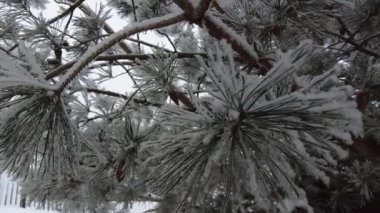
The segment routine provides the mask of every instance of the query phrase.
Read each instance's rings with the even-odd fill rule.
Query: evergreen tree
[[[150,212],[166,213],[175,212],[335,212],[380,212],[380,207],[377,203],[380,198],[380,0],[108,0],[96,5],[92,1],[78,0],[0,0],[0,168],[21,183],[24,202],[55,203],[63,212],[110,212],[123,207],[123,212],[136,202],[155,202],[155,207]],[[105,90],[100,83],[114,79],[121,69],[134,86],[126,94]],[[160,39],[166,39],[170,44],[164,47],[140,39],[139,33],[154,31]],[[124,28],[117,32],[108,21],[115,13],[124,19]],[[61,9],[55,18],[46,19],[41,15],[52,4],[58,4]]]

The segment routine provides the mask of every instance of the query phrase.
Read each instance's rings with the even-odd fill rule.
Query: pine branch
[[[66,86],[73,80],[86,65],[107,49],[111,47],[123,39],[127,37],[136,33],[144,31],[158,28],[166,26],[177,23],[185,19],[184,13],[173,13],[165,16],[149,20],[143,21],[139,23],[135,23],[112,35],[94,47],[90,49],[83,55],[81,57],[67,72],[63,78],[60,85],[57,88],[57,92],[61,93]]]
[[[209,90],[210,98],[202,101],[192,96],[194,111],[188,111],[178,107],[168,106],[163,107],[157,117],[160,124],[168,130],[159,138],[143,143],[143,150],[154,150],[154,154],[147,161],[156,164],[146,183],[151,191],[160,195],[176,190],[183,191],[183,199],[178,208],[183,209],[195,204],[204,205],[204,197],[207,192],[218,192],[225,198],[224,202],[228,202],[228,197],[242,196],[240,189],[244,189],[255,197],[255,202],[271,203],[283,198],[296,199],[299,193],[292,170],[303,167],[306,173],[326,183],[330,180],[325,172],[326,167],[336,165],[335,155],[343,158],[346,153],[333,142],[323,139],[332,135],[350,143],[352,134],[357,136],[361,130],[361,118],[355,104],[349,98],[353,92],[352,88],[337,85],[326,86],[333,77],[333,70],[301,82],[305,87],[296,92],[291,87],[293,77],[298,80],[297,71],[308,62],[313,52],[313,45],[309,42],[301,42],[297,48],[279,54],[279,60],[265,76],[261,77],[246,74],[234,63],[231,48],[225,42],[221,42],[224,49],[218,47],[212,53],[217,57],[210,56],[206,62],[201,59],[201,65],[211,81]]]
[[[263,67],[260,65],[257,53],[255,53],[251,47],[246,41],[246,40],[238,35],[234,32],[226,25],[220,20],[216,17],[212,15],[209,11],[205,13],[204,19],[204,23],[208,30],[211,35],[219,40],[226,39],[231,45],[234,50],[252,66],[259,69],[264,68],[268,71],[269,67]]]
[[[208,10],[211,2],[211,0],[206,1],[202,1],[196,6],[193,5],[193,3],[187,0],[182,1],[176,0],[175,3],[184,11],[186,15],[186,19],[191,22],[196,23],[202,27],[203,25],[207,28],[210,35],[219,40],[226,39],[228,43],[230,43],[233,49],[251,66],[256,68],[260,70],[260,74],[264,74],[270,70],[271,66],[268,60],[259,56],[252,48],[245,39],[232,30],[218,18],[214,16],[210,10]]]
[[[153,58],[154,58],[155,54],[121,54],[119,55],[109,55],[99,56],[94,59],[96,61],[109,61],[124,60],[122,59],[135,61],[136,59],[143,60],[147,60]],[[79,61],[71,61],[55,69],[50,71],[46,76],[46,79],[50,79],[55,77],[57,76],[67,69],[71,67],[76,63]],[[204,53],[188,53],[184,52],[182,53],[177,53],[177,58],[194,58],[197,56],[205,57],[208,55]],[[171,55],[167,54],[167,58]]]
[[[41,66],[38,63],[33,53],[28,50],[23,43],[19,43],[20,59],[24,59],[24,63],[20,64],[20,60],[15,61],[8,56],[1,52],[0,85],[0,110],[3,112],[8,111],[8,117],[1,117],[0,150],[2,156],[6,156],[4,159],[2,169],[7,170],[16,176],[24,178],[32,176],[31,171],[34,167],[36,175],[45,176],[48,174],[59,174],[63,178],[74,177],[77,173],[78,153],[80,145],[77,140],[78,132],[73,127],[70,120],[64,100],[60,97],[54,96],[54,90],[49,82],[45,81]],[[33,125],[36,128],[28,128]]]
[[[79,7],[83,12],[89,16],[93,16],[95,13],[92,9],[84,5],[79,5]],[[130,53],[132,52],[131,50],[126,43],[122,42],[119,43],[119,44],[122,50],[126,53]],[[105,31],[109,34],[114,34],[115,32],[109,24],[106,23],[105,22],[103,27]],[[70,2],[74,2],[76,0],[69,0]]]

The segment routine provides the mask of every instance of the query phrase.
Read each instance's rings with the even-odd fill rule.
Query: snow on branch
[[[57,86],[57,92],[61,93],[66,86],[73,80],[86,65],[107,49],[111,47],[119,42],[123,39],[129,36],[140,32],[158,28],[167,26],[173,24],[177,23],[185,19],[183,11],[178,13],[173,13],[165,16],[143,21],[138,23],[133,23],[118,32],[112,35],[97,45],[87,50],[72,67],[68,70],[66,74],[62,77],[61,84]]]
[[[261,74],[265,74],[271,67],[270,63],[266,60],[262,58],[255,52],[251,46],[246,40],[231,29],[217,17],[213,15],[209,9],[211,1],[189,1],[191,0],[179,1],[179,0],[174,2],[185,11],[186,16],[187,20],[191,22],[196,23],[202,27],[206,27],[210,35],[219,40],[223,39],[227,40],[232,47],[249,65],[258,69]]]

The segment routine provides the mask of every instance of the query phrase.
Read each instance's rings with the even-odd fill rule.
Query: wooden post
[[[26,195],[25,194],[21,194],[20,207],[22,208],[26,208]]]

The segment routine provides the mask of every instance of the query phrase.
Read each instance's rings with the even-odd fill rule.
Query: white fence
[[[53,203],[49,203],[49,202],[44,205],[34,202],[28,202],[28,198],[27,197],[23,197],[21,193],[21,187],[16,183],[7,177],[6,175],[2,174],[0,177],[0,207],[4,206],[9,207],[15,207],[36,208],[50,211],[51,210],[53,211],[59,209],[59,206],[54,205]]]
[[[34,202],[30,202],[26,195],[26,199],[23,200],[21,192],[21,187],[5,175],[0,175],[0,213],[8,213],[12,211],[7,211],[1,210],[5,207],[9,207],[20,208],[16,211],[11,212],[25,212],[20,209],[21,205],[22,206],[21,202],[25,202],[25,209],[38,209],[45,210],[44,213],[46,212],[50,213],[62,211],[62,204],[59,204],[48,202],[44,205]],[[154,208],[155,203],[149,202],[145,203],[141,203],[135,202],[130,210],[131,213],[141,213],[146,211],[149,209]],[[86,212],[84,209],[80,212]],[[114,212],[118,212],[115,208]]]

